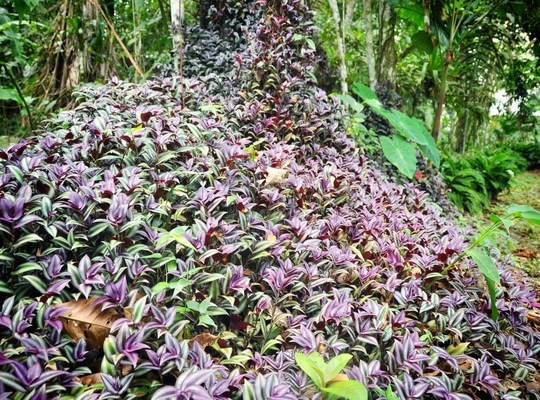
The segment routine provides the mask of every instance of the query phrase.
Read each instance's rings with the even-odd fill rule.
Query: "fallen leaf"
[[[525,315],[527,319],[531,322],[536,324],[540,324],[540,314],[538,311],[534,310],[529,310]]]
[[[288,173],[287,169],[280,168],[276,168],[268,167],[266,173],[267,171],[267,176],[266,178],[265,185],[270,186],[277,186],[284,182]]]
[[[75,341],[84,338],[88,346],[95,349],[101,348],[105,339],[109,334],[113,322],[121,316],[116,309],[112,308],[102,309],[102,304],[96,304],[97,297],[89,297],[91,298],[80,300],[76,300],[64,303],[58,305],[58,307],[66,307],[67,309],[60,318],[63,324],[63,330]]]
[[[102,382],[102,380],[101,373],[95,373],[93,374],[87,375],[80,377],[80,381],[83,385],[88,386],[92,385],[96,383]]]
[[[458,361],[458,367],[460,371],[466,371],[471,370],[472,366],[472,362],[471,358],[467,357],[460,357]]]
[[[212,345],[217,341],[218,337],[209,333],[202,333],[193,337],[189,340],[188,344],[191,348],[194,342],[197,342],[203,350],[208,346]]]

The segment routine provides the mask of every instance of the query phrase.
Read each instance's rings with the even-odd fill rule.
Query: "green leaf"
[[[132,312],[132,322],[137,323],[141,321],[143,316],[144,309],[146,305],[147,300],[147,296],[144,296],[141,298],[134,304]]]
[[[540,212],[532,207],[525,205],[517,205],[513,204],[508,207],[507,213],[514,216],[514,217],[521,218],[532,224],[540,225]]]
[[[158,282],[152,289],[152,295],[154,295],[158,294],[163,291],[169,288],[169,283],[167,282]]]
[[[485,277],[496,283],[500,283],[500,275],[498,270],[494,262],[489,255],[480,249],[471,249],[466,252],[474,261],[477,265]]]
[[[363,99],[364,101],[369,100],[377,100],[378,102],[378,98],[376,94],[372,89],[367,86],[360,83],[355,83],[353,86],[353,92]]]
[[[535,210],[534,211],[530,211],[522,212],[521,215],[522,218],[531,224],[540,225],[540,212],[539,212]]]
[[[387,387],[385,394],[387,400],[400,400],[398,396],[394,393],[390,384]]]
[[[213,320],[209,315],[205,314],[204,314],[200,316],[199,321],[199,325],[210,326],[217,328],[217,326]]]
[[[492,318],[495,322],[498,318],[499,314],[496,303],[496,288],[495,283],[491,280],[487,278],[486,279],[486,284],[487,284],[491,302]]]
[[[170,283],[169,286],[172,289],[174,289],[173,294],[173,298],[175,296],[186,287],[192,285],[193,281],[188,279],[182,278]]]
[[[47,287],[46,285],[40,278],[33,275],[26,275],[22,277],[27,280],[31,285],[41,293],[45,293],[47,291]]]
[[[352,358],[352,354],[340,354],[330,359],[326,365],[323,371],[324,375],[324,382],[327,383],[331,381],[338,375]]]
[[[13,247],[18,248],[22,246],[27,243],[33,243],[44,240],[41,237],[36,234],[29,234],[24,236],[17,241]]]
[[[432,53],[434,48],[430,34],[422,30],[417,32],[411,36],[411,42],[413,46],[420,50],[428,55]]]
[[[8,165],[8,168],[13,175],[19,183],[23,184],[24,182],[24,174],[21,169],[13,165]]]
[[[391,138],[384,136],[380,136],[380,143],[384,154],[388,161],[398,168],[399,171],[409,178],[412,178],[416,170],[416,152],[414,146],[398,135],[395,135]]]
[[[509,233],[509,228],[513,225],[513,221],[509,219],[505,218],[502,218],[494,214],[491,214],[490,216],[490,220],[494,223],[496,223],[501,222],[505,228],[507,233]]]
[[[350,400],[368,400],[368,392],[365,386],[361,383],[355,380],[346,380],[333,383],[327,387],[321,389],[321,391],[340,397]]]
[[[42,269],[41,265],[37,263],[31,262],[26,262],[17,267],[16,272],[16,274],[21,275],[30,271],[38,270],[41,271]]]
[[[452,356],[458,356],[464,354],[468,347],[470,343],[471,342],[462,342],[455,346],[453,345],[449,345],[447,349],[448,353]]]
[[[319,389],[323,387],[323,374],[321,370],[317,366],[314,360],[310,358],[301,352],[295,352],[295,358],[296,362],[303,372],[312,380],[315,385]]]
[[[20,104],[23,102],[15,89],[11,88],[0,87],[0,101],[10,101],[8,100],[14,101]]]
[[[428,141],[430,136],[425,126],[420,120],[411,118],[406,114],[396,109],[392,109],[391,114],[387,116],[388,120],[397,131],[405,137],[414,142],[421,145],[428,145]]]

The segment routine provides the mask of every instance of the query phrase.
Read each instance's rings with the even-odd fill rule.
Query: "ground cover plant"
[[[490,297],[481,272],[469,257],[447,269],[467,247],[469,234],[455,225],[413,183],[399,184],[388,179],[360,152],[358,145],[345,134],[341,104],[317,88],[312,76],[314,51],[308,39],[312,29],[309,8],[301,1],[271,1],[246,4],[254,23],[246,28],[247,41],[240,44],[229,71],[184,79],[165,78],[138,85],[116,81],[80,91],[80,106],[51,120],[39,136],[22,141],[0,153],[0,303],[0,399],[127,399],[139,397],[157,399],[331,399],[335,376],[352,387],[366,387],[369,398],[437,399],[534,398],[540,336],[536,328],[537,296],[531,283],[503,257],[496,257],[501,281],[496,288],[497,320],[492,320]],[[314,361],[325,380],[306,373],[305,357]]]

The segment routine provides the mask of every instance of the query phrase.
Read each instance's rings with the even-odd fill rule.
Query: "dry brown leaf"
[[[98,349],[102,347],[104,341],[109,334],[113,322],[120,317],[119,313],[113,308],[108,308],[102,311],[102,304],[96,304],[97,297],[91,297],[88,299],[76,300],[60,304],[59,307],[66,307],[69,309],[64,312],[60,318],[63,324],[63,329],[73,340],[77,341],[83,337],[90,348]]]
[[[529,310],[525,315],[527,319],[531,322],[536,324],[540,324],[540,314],[538,311],[534,310]]]
[[[458,366],[460,371],[467,371],[471,369],[472,367],[472,361],[470,358],[466,357],[461,357],[458,362]]]
[[[534,381],[528,381],[526,382],[525,383],[526,387],[529,392],[533,392],[537,393],[540,392],[540,382]]]
[[[204,349],[208,346],[212,345],[217,341],[218,337],[209,333],[202,333],[193,337],[189,340],[188,345],[191,347],[195,341],[196,342],[200,345],[202,349]]]
[[[330,383],[342,381],[346,381],[349,380],[348,376],[346,374],[340,373],[339,372],[330,382]]]
[[[101,373],[95,373],[93,374],[87,375],[80,377],[80,381],[83,385],[88,386],[92,385],[96,383],[102,382],[102,380]]]
[[[266,178],[265,185],[270,186],[277,186],[284,182],[288,173],[287,169],[280,168],[276,168],[268,167],[266,173],[267,171],[267,176]]]

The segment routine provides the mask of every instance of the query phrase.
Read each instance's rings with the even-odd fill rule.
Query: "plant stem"
[[[442,271],[442,274],[446,273],[456,265],[460,261],[466,256],[467,256],[469,251],[478,246],[486,238],[498,229],[503,225],[503,221],[498,221],[494,223],[470,244],[465,251],[464,251],[454,260]]]
[[[35,130],[34,129],[33,117],[29,106],[24,96],[20,87],[17,82],[16,78],[13,73],[13,72],[10,67],[6,66],[5,67],[16,90],[27,112],[29,120],[30,128],[31,131]]]

